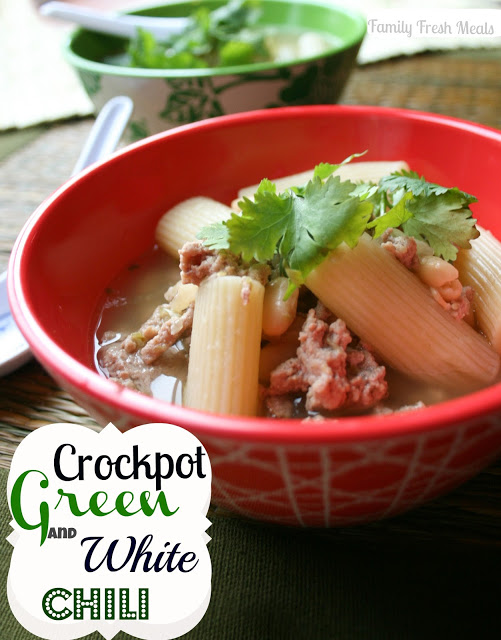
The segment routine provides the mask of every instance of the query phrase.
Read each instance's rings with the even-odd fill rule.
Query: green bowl
[[[134,101],[134,110],[127,135],[132,141],[173,127],[208,118],[243,111],[284,106],[312,104],[328,104],[337,102],[352,70],[367,27],[365,18],[356,12],[317,0],[262,0],[260,24],[294,30],[303,29],[324,34],[332,44],[320,55],[283,62],[269,62],[230,67],[195,69],[156,69],[134,68],[105,63],[103,59],[125,52],[127,40],[82,29],[76,30],[65,43],[64,52],[66,59],[76,70],[97,111],[114,95],[127,95]],[[178,17],[189,15],[195,6],[203,5],[213,9],[225,3],[211,0],[204,0],[198,3],[186,2],[158,6],[134,12],[141,15]]]

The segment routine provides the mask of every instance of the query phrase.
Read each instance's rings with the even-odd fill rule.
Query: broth
[[[177,262],[155,246],[126,269],[107,289],[105,301],[95,335],[95,366],[102,375],[110,377],[104,362],[107,350],[119,350],[125,337],[137,330],[157,306],[165,302],[164,294],[168,288],[179,280],[179,266]],[[138,364],[141,356],[137,353],[129,357],[131,363],[138,367],[139,374],[134,379],[136,389],[140,392],[181,406],[188,365],[189,349],[189,339],[181,339],[152,365]],[[385,413],[425,405],[432,405],[459,396],[453,392],[413,380],[386,366],[389,394],[376,408],[369,409],[366,413]],[[307,412],[304,407],[304,399],[298,396],[294,403],[295,418],[317,417],[319,412]],[[354,415],[349,410],[321,413],[327,417]]]
[[[165,302],[164,292],[179,279],[179,268],[177,263],[156,247],[128,267],[107,289],[106,296],[95,337],[95,365],[102,374],[109,378],[107,369],[103,362],[105,353],[109,350],[118,351],[124,338],[136,330],[151,314],[157,306]],[[135,378],[137,390],[148,395],[177,404],[182,404],[182,391],[186,376],[188,360],[188,351],[185,342],[180,340],[152,366],[140,365],[141,377]],[[139,353],[131,357],[131,364],[139,365],[140,361]]]

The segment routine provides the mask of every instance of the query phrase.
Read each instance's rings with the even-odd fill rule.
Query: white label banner
[[[210,524],[206,517],[211,495],[211,470],[207,453],[197,438],[182,428],[167,424],[143,425],[122,434],[111,424],[99,433],[84,427],[70,424],[55,424],[41,428],[26,437],[15,452],[8,480],[8,497],[14,530],[8,539],[14,547],[8,579],[8,595],[11,608],[18,621],[33,634],[48,640],[73,640],[96,631],[109,640],[121,630],[137,638],[151,640],[176,638],[192,629],[202,618],[209,604],[211,588],[211,563],[206,543],[211,539],[205,532]]]

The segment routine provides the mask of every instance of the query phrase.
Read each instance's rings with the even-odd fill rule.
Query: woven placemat
[[[425,53],[410,57],[401,57],[396,59],[358,67],[348,83],[341,101],[346,104],[366,104],[414,109],[436,113],[473,121],[488,126],[501,129],[501,49],[493,50],[457,51],[439,54]]]
[[[0,380],[1,389],[0,394],[0,467],[9,468],[13,453],[22,439],[30,432],[41,426],[52,423],[74,423],[89,427],[95,430],[100,430],[99,425],[56,384],[37,362],[33,360],[16,372]]]
[[[0,271],[6,268],[11,249],[18,234],[25,222],[43,200],[52,194],[70,175],[92,125],[92,120],[77,120],[55,125],[23,130],[18,133],[17,141],[28,138],[31,131],[34,137],[32,141],[4,157],[0,162]],[[13,134],[8,134],[6,145],[14,146]],[[3,136],[0,135],[0,144],[3,144]]]

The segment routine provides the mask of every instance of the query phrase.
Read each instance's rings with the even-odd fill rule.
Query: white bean
[[[286,301],[284,298],[289,285],[289,280],[285,277],[279,277],[270,281],[265,288],[263,310],[263,333],[267,336],[280,336],[290,327],[296,315],[297,307],[297,303],[299,291],[296,288]]]
[[[416,270],[418,277],[426,284],[431,287],[437,288],[441,287],[447,283],[457,279],[459,274],[457,269],[450,263],[436,256],[424,256],[421,260],[419,267]]]

